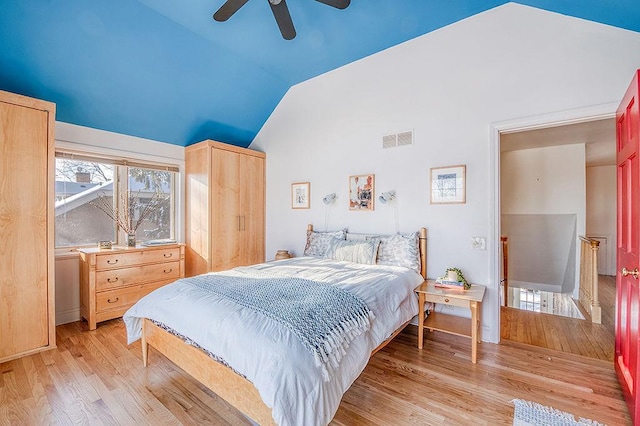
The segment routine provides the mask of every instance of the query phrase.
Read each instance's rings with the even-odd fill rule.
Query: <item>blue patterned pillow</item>
[[[334,238],[341,240],[346,239],[346,228],[341,230],[332,232],[323,232],[307,231],[307,237],[306,244],[303,255],[305,256],[324,257],[329,246],[329,242]]]
[[[365,241],[348,241],[335,238],[329,241],[329,246],[325,255],[326,258],[342,261],[348,261],[356,263],[369,264],[375,264],[376,262],[380,240],[376,239],[369,239]]]
[[[421,263],[418,233],[414,232],[406,235],[398,234],[394,235],[367,237],[380,240],[380,246],[378,252],[377,264],[383,265],[400,266],[412,269],[420,273],[421,271]]]

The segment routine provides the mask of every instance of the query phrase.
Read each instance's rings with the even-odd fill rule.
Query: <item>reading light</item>
[[[336,198],[337,198],[335,193],[333,193],[326,195],[323,199],[323,203],[327,205],[331,204]]]
[[[383,204],[385,204],[389,201],[395,200],[396,196],[396,190],[392,190],[387,192],[382,193],[379,197],[379,201]]]

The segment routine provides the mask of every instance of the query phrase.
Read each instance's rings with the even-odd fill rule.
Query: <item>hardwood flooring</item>
[[[594,324],[589,320],[582,320],[504,307],[501,308],[501,339],[513,341],[609,361],[613,362],[614,356],[615,332],[614,328],[615,316],[615,277],[600,275],[599,280],[599,292],[602,309],[602,324]]]
[[[345,395],[332,425],[508,425],[512,424],[513,406],[510,401],[515,398],[526,399],[611,425],[631,424],[611,362],[510,342],[499,344],[480,344],[478,364],[470,363],[470,343],[468,339],[437,332],[427,334],[423,351],[416,348],[416,327],[410,326],[374,356],[365,370]],[[86,331],[86,323],[73,323],[57,327],[58,349],[0,364],[0,425],[102,425],[243,425],[250,424],[241,414],[152,349],[150,353],[150,364],[146,369],[142,366],[139,342],[127,346],[124,325],[120,319],[101,323],[96,331]]]

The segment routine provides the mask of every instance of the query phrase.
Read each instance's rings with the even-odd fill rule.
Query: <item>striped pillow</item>
[[[364,264],[375,264],[376,262],[380,240],[378,239],[369,239],[365,241],[349,241],[335,238],[330,240],[328,249],[325,255],[325,258],[341,261],[347,261]]]

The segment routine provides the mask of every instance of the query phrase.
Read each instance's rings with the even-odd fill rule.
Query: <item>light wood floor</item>
[[[511,425],[513,412],[512,399],[520,397],[612,425],[631,424],[611,362],[510,342],[498,345],[487,343],[480,344],[478,365],[470,364],[470,343],[468,339],[436,332],[427,334],[424,350],[416,349],[416,328],[410,326],[385,348],[374,356],[363,373],[345,395],[332,425]],[[245,418],[152,349],[149,368],[142,367],[139,342],[127,347],[124,326],[120,319],[103,323],[94,331],[86,331],[86,324],[74,323],[57,327],[58,349],[0,364],[0,424],[31,425],[70,424],[106,425],[231,425],[248,424]]]
[[[599,275],[599,297],[602,308],[602,324],[593,324],[590,320],[582,320],[503,307],[501,309],[501,339],[524,343],[604,360],[613,362],[614,356],[615,332],[614,328],[615,316],[615,277]]]

